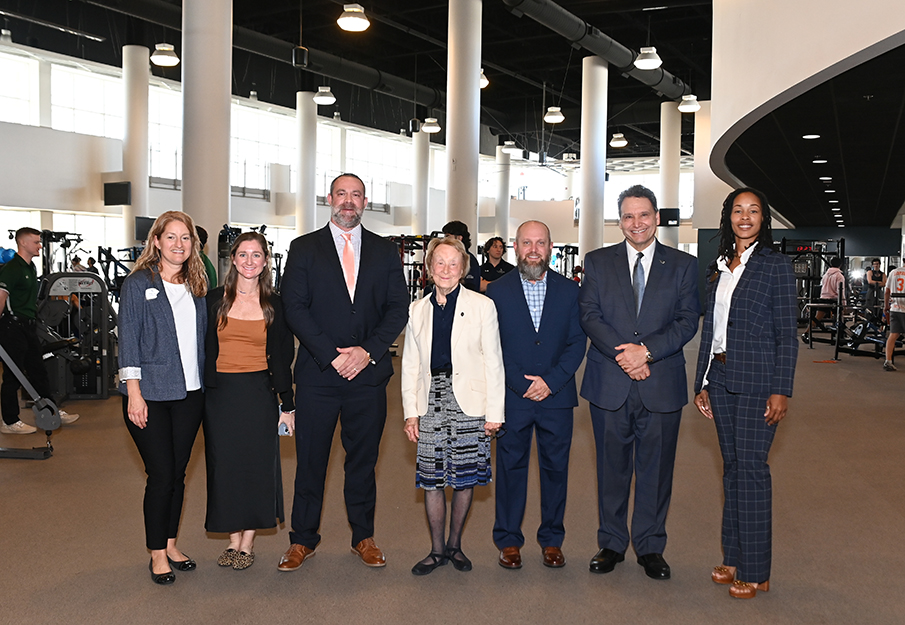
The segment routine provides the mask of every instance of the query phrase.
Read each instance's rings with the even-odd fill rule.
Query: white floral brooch
[[[145,290],[145,296],[146,300],[152,300],[156,299],[159,293],[158,289],[152,287]]]

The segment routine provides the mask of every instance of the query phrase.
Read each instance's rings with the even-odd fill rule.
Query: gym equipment
[[[43,280],[38,297],[38,336],[45,348],[52,345],[57,357],[45,357],[51,386],[51,396],[58,402],[68,399],[108,399],[113,376],[117,370],[115,358],[115,337],[112,331],[116,324],[116,317],[108,298],[107,286],[101,276],[88,272],[50,274]],[[77,341],[67,340],[62,337],[73,337]]]
[[[46,437],[46,446],[29,449],[0,448],[0,458],[25,459],[31,459],[40,460],[49,458],[53,452],[51,437],[52,431],[58,429],[61,424],[58,408],[54,402],[48,398],[41,397],[3,347],[0,345],[0,353],[4,366],[12,372],[19,381],[23,389],[31,396],[34,401],[32,408],[35,415],[35,423],[37,428],[45,431]]]
[[[411,302],[420,298],[427,283],[424,268],[424,253],[430,240],[438,236],[443,237],[442,233],[436,232],[430,235],[407,235],[391,236],[387,238],[397,245],[406,278]]]

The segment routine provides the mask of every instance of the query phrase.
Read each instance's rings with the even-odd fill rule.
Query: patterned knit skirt
[[[490,448],[490,439],[484,432],[485,417],[469,417],[462,412],[453,394],[452,381],[446,374],[432,375],[427,414],[419,419],[419,438],[417,449],[416,487],[428,490],[444,489],[447,485],[456,490],[470,488],[476,485],[484,485],[491,481]]]

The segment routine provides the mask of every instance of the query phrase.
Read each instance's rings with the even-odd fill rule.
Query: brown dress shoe
[[[720,584],[732,584],[735,578],[735,571],[728,567],[720,565],[715,567],[714,568],[711,575],[713,582]]]
[[[522,566],[522,562],[520,554],[520,547],[505,547],[500,552],[498,561],[501,566],[508,569],[520,569]]]
[[[298,544],[292,544],[282,557],[278,565],[278,570],[284,572],[293,571],[299,568],[305,560],[315,555],[315,551],[305,546]]]
[[[382,567],[386,565],[386,560],[384,554],[376,545],[372,536],[363,540],[354,547],[350,548],[352,552],[359,556],[365,565],[371,567]]]
[[[543,547],[543,564],[548,567],[555,568],[559,568],[565,566],[565,559],[560,547]]]

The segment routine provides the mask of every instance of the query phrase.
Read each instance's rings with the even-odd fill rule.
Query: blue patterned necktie
[[[641,262],[644,254],[638,251],[636,261],[633,268],[633,287],[636,310],[636,316],[639,314],[643,298],[645,286],[644,268]]]

